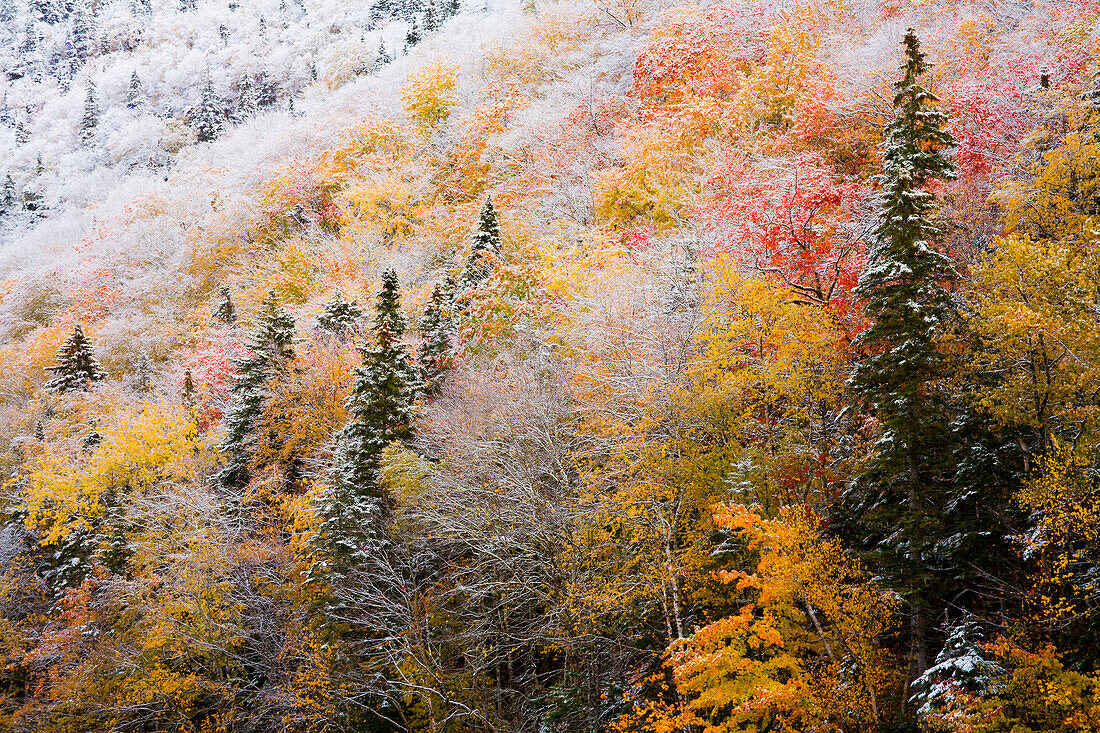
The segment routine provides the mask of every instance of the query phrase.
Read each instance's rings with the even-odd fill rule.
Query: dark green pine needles
[[[951,408],[946,382],[953,368],[950,357],[940,345],[956,322],[950,287],[959,279],[954,264],[940,243],[946,230],[938,217],[936,198],[929,185],[954,177],[954,165],[948,157],[955,141],[944,128],[945,116],[935,108],[936,98],[922,87],[918,79],[928,69],[911,28],[903,39],[906,57],[903,78],[895,84],[894,114],[886,133],[881,191],[877,198],[878,215],[864,270],[856,290],[871,324],[858,341],[865,355],[852,372],[851,386],[882,424],[883,434],[872,462],[859,483],[864,526],[882,526],[876,551],[894,571],[911,607],[913,660],[919,674],[927,667],[927,610],[931,582],[926,548],[943,529],[939,515],[949,488],[951,451],[949,441]]]
[[[74,332],[59,349],[57,357],[57,365],[46,368],[57,376],[46,383],[45,388],[50,391],[60,393],[87,389],[90,383],[103,380],[107,376],[94,356],[91,346],[84,334],[82,328],[79,324],[74,327]]]

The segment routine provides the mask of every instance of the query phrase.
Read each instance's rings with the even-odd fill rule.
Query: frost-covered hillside
[[[0,237],[11,240],[42,219],[94,204],[125,179],[165,179],[192,146],[220,138],[257,117],[269,126],[296,114],[317,90],[332,90],[379,69],[404,54],[460,11],[457,0],[366,0],[347,2],[300,0],[4,0],[0,5],[0,208]]]

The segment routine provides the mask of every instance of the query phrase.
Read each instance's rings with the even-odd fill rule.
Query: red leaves
[[[815,154],[803,153],[788,162],[768,163],[731,155],[708,179],[706,198],[698,213],[717,240],[711,251],[733,254],[745,265],[767,274],[792,288],[809,301],[828,307],[847,324],[853,320],[852,292],[862,268],[866,248],[851,220],[866,194],[863,184],[839,177]]]

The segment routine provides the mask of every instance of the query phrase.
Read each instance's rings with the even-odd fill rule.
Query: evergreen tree
[[[14,0],[0,0],[0,23],[7,24],[11,24],[15,18],[17,10]]]
[[[11,210],[17,202],[17,195],[15,183],[10,174],[7,174],[3,185],[2,192],[0,192],[0,205],[6,210]]]
[[[370,16],[370,22],[372,26],[384,19],[392,17],[393,13],[393,9],[391,0],[375,0],[371,7]]]
[[[429,0],[425,10],[424,21],[424,26],[426,31],[430,32],[438,29],[441,20],[439,11],[436,4],[436,0]]]
[[[100,112],[96,98],[96,89],[94,83],[89,81],[87,86],[84,109],[84,113],[80,123],[80,139],[84,142],[90,141],[94,136]]]
[[[238,85],[238,92],[239,98],[237,108],[237,115],[238,119],[243,121],[252,117],[256,114],[257,110],[256,91],[251,76],[247,73],[242,76]]]
[[[492,203],[491,198],[487,197],[481,212],[477,233],[475,235],[470,254],[457,282],[457,292],[460,294],[469,289],[477,286],[492,273],[492,258],[499,257],[502,240],[497,215]]]
[[[96,48],[95,40],[96,32],[96,23],[94,15],[86,11],[82,3],[77,3],[72,29],[73,46],[76,59],[82,64],[95,54]]]
[[[385,46],[384,41],[380,41],[380,43],[375,63],[376,68],[390,63],[392,59]]]
[[[90,454],[94,451],[95,447],[102,443],[103,437],[97,429],[94,419],[90,424],[90,430],[81,440],[81,450],[86,454]]]
[[[345,301],[338,290],[331,301],[327,303],[322,313],[317,319],[317,327],[334,334],[342,338],[346,337],[357,321],[363,314],[362,309],[356,301]]]
[[[391,269],[384,274],[382,288],[378,295],[372,333],[374,343],[363,347],[363,364],[356,369],[356,382],[346,404],[352,415],[338,437],[330,486],[319,496],[315,507],[321,520],[311,548],[313,561],[309,573],[310,581],[329,588],[320,603],[328,626],[335,635],[348,633],[339,620],[346,618],[345,589],[354,587],[356,574],[368,573],[388,549],[387,526],[392,501],[378,481],[379,460],[385,447],[393,441],[407,440],[412,435],[412,412],[416,391],[416,379],[401,339],[406,326],[399,304],[399,288],[396,273]]]
[[[460,0],[443,0],[444,4],[445,17],[452,17],[458,14],[460,7]]]
[[[399,304],[399,286],[396,272],[391,269],[384,273],[382,287],[377,297],[375,318],[372,329],[375,342],[374,347],[363,349],[363,365],[356,370],[357,379],[347,406],[353,416],[341,435],[341,453],[343,457],[341,481],[351,486],[362,487],[372,482],[379,457],[389,443],[411,437],[412,408],[417,389],[417,379],[402,341],[407,325]]]
[[[216,139],[222,128],[224,117],[224,112],[221,106],[221,101],[216,94],[211,77],[207,75],[202,88],[200,102],[192,117],[192,124],[199,142],[210,142]]]
[[[94,355],[90,344],[83,333],[82,327],[78,324],[74,328],[74,332],[59,349],[57,357],[57,365],[46,368],[57,376],[46,383],[45,389],[55,392],[67,392],[87,389],[89,383],[105,379],[107,375],[102,370]]]
[[[135,375],[135,387],[138,392],[142,394],[146,394],[152,391],[154,371],[153,365],[147,354],[143,354],[140,358],[137,365]]]
[[[947,381],[954,365],[939,343],[951,333],[956,316],[950,289],[958,276],[952,261],[940,244],[946,228],[937,220],[936,199],[929,187],[933,181],[953,178],[955,168],[947,156],[955,141],[944,128],[945,116],[935,108],[936,98],[922,87],[918,78],[928,69],[911,28],[904,38],[906,60],[903,79],[895,84],[894,114],[886,132],[881,189],[877,199],[878,217],[864,271],[856,288],[871,324],[858,341],[867,356],[854,367],[850,386],[881,423],[883,433],[876,456],[856,485],[860,510],[856,521],[881,530],[869,540],[878,542],[873,552],[904,594],[910,613],[911,651],[915,674],[920,675],[928,668],[929,617],[933,610],[934,572],[937,561],[928,551],[943,526],[940,517],[951,478],[949,435],[950,397]]]
[[[413,18],[409,29],[405,37],[406,51],[420,42],[421,38],[419,29],[415,18]]]
[[[136,70],[134,70],[131,75],[127,91],[127,107],[131,109],[136,109],[145,105],[147,101],[145,97],[143,86]]]
[[[20,46],[20,55],[24,57],[24,61],[29,64],[34,60],[26,58],[35,52],[38,46],[39,34],[36,26],[33,21],[28,20],[25,27],[23,43]]]
[[[248,345],[250,355],[236,362],[237,376],[232,389],[236,402],[225,417],[226,434],[221,447],[228,455],[227,464],[219,476],[219,482],[228,489],[239,489],[247,485],[251,477],[251,466],[257,438],[256,429],[270,381],[285,372],[293,358],[294,320],[280,308],[272,293],[263,303],[257,328]]]
[[[431,298],[417,327],[421,333],[421,342],[418,354],[418,361],[425,392],[431,394],[437,391],[442,378],[451,367],[453,356],[453,324],[449,311],[449,304],[442,286],[437,284],[433,290]]]
[[[191,370],[186,368],[181,388],[181,400],[184,405],[190,409],[193,409],[196,403],[196,391]]]
[[[255,90],[257,108],[263,110],[271,107],[277,102],[278,96],[278,86],[271,79],[266,70],[261,70],[258,79]]]
[[[222,287],[220,292],[221,296],[219,303],[214,312],[214,317],[218,320],[225,324],[230,325],[234,324],[236,320],[236,311],[231,296],[229,287]]]

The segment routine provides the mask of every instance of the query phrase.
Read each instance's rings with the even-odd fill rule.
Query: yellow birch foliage
[[[191,466],[198,444],[192,416],[179,406],[168,406],[149,403],[128,414],[115,415],[109,424],[101,425],[102,442],[88,454],[78,452],[74,455],[55,443],[33,459],[25,480],[24,499],[28,526],[42,533],[44,544],[56,542],[76,528],[91,528],[87,520],[100,515],[104,496],[137,494],[152,489],[160,482],[174,477],[191,478]]]
[[[1095,295],[1100,285],[1100,235],[1083,232],[1080,238],[1048,240],[1019,235],[998,239],[996,251],[976,267],[968,289],[976,312],[971,324],[983,341],[975,365],[1001,374],[999,382],[980,397],[981,404],[1002,422],[1031,426],[1041,434],[1040,451],[1059,433],[1084,435],[1086,443],[1094,443],[1096,422],[1100,412],[1094,388],[1100,380],[1100,327],[1095,318]]]
[[[1089,475],[1090,464],[1066,444],[1056,443],[1038,462],[1036,474],[1017,495],[1018,502],[1031,513],[1036,527],[1022,538],[1025,557],[1035,562],[1038,572],[1034,580],[1035,603],[1041,620],[1055,623],[1088,613],[1100,599],[1100,585],[1095,576],[1095,569],[1100,563],[1100,491]]]
[[[766,519],[747,507],[716,505],[716,525],[739,535],[759,558],[752,572],[733,569],[718,572],[722,581],[733,586],[739,597],[751,599],[737,612],[709,624],[669,649],[668,662],[681,703],[639,704],[631,717],[619,723],[667,733],[693,726],[705,733],[775,729],[838,731],[867,731],[879,729],[881,702],[896,681],[888,655],[876,646],[875,638],[891,629],[898,601],[872,582],[858,562],[845,553],[838,542],[823,538],[818,517],[798,506],[783,510],[778,519]]]
[[[421,68],[408,77],[408,82],[401,92],[407,114],[412,121],[420,125],[425,132],[429,132],[439,127],[449,116],[457,104],[456,89],[459,76],[459,70],[456,64],[440,61]]]

